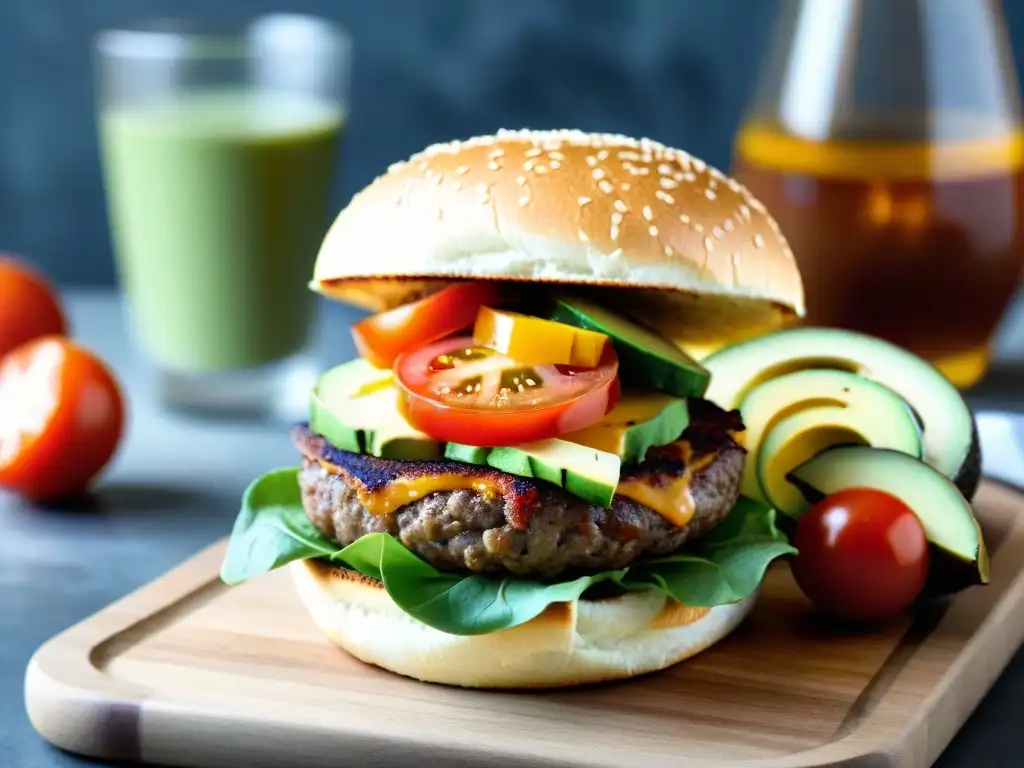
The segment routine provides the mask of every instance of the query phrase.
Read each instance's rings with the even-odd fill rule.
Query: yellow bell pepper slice
[[[598,332],[576,328],[562,323],[509,311],[482,307],[478,313],[473,332],[475,344],[495,350],[521,363],[530,365],[557,364],[591,367],[598,366],[608,342],[608,336]]]

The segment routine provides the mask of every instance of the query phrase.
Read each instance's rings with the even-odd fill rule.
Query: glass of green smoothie
[[[346,32],[322,18],[279,13],[235,24],[164,21],[103,31],[96,40],[98,127],[112,242],[132,340],[153,371],[160,403],[175,410],[225,415],[289,413],[289,405],[302,412],[307,387],[317,368],[313,357],[318,301],[307,285],[318,248],[330,222],[339,144],[348,113],[352,44]]]

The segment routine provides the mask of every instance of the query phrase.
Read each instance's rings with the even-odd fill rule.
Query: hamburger
[[[681,150],[643,139],[569,131],[506,131],[431,147],[391,167],[351,200],[327,231],[310,280],[310,289],[368,312],[351,330],[359,356],[327,370],[310,395],[309,420],[292,428],[297,465],[266,473],[247,488],[221,570],[224,582],[237,584],[286,567],[311,618],[330,640],[365,662],[420,680],[470,687],[558,687],[626,678],[667,668],[720,641],[749,614],[770,561],[794,551],[776,525],[773,510],[739,494],[745,452],[741,417],[703,398],[710,380],[699,359],[721,346],[785,326],[804,313],[801,276],[785,239],[764,207],[741,184]]]

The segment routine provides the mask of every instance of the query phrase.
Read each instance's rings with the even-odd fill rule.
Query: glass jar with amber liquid
[[[770,209],[791,244],[805,281],[807,324],[848,328],[885,338],[929,359],[961,389],[978,382],[987,368],[989,343],[1017,290],[1024,264],[1024,144],[1018,86],[1000,5],[996,0],[783,0],[756,94],[738,131],[731,171]]]

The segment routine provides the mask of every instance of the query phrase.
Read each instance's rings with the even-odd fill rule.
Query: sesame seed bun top
[[[354,197],[336,219],[323,242],[314,269],[312,288],[373,311],[404,303],[448,281],[467,278],[545,282],[615,288],[615,297],[639,309],[653,325],[673,324],[677,340],[695,332],[692,324],[706,323],[710,306],[718,324],[737,327],[774,325],[805,312],[801,276],[785,238],[764,206],[735,180],[687,153],[647,139],[572,131],[523,131],[511,131],[433,146],[394,166]]]

